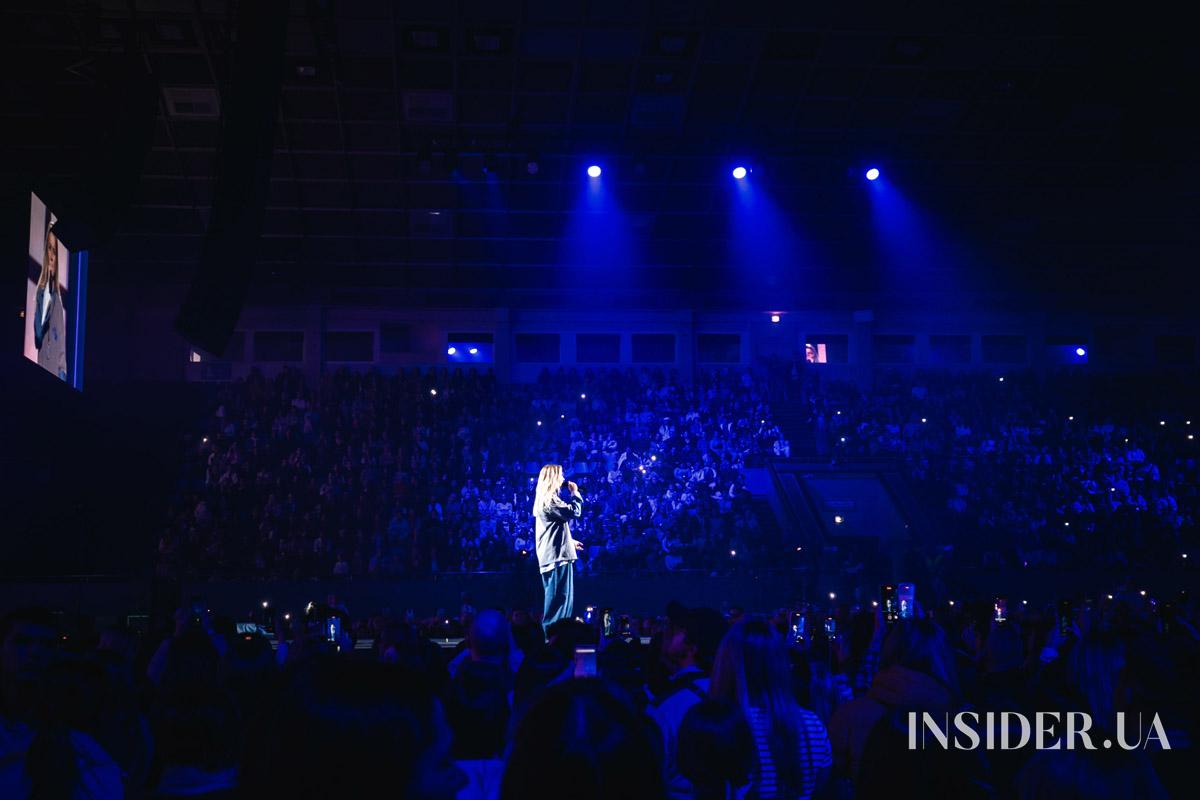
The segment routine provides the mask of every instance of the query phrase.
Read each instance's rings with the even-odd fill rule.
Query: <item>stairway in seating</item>
[[[790,442],[791,457],[811,457],[816,455],[816,441],[815,432],[807,417],[807,411],[798,403],[786,403],[772,409],[774,419]]]
[[[766,498],[758,498],[753,500],[751,506],[758,523],[762,539],[770,547],[776,547],[782,540],[782,529],[769,502]]]

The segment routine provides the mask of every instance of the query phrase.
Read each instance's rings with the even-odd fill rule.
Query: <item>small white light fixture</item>
[[[436,388],[431,388],[430,391],[430,395],[435,397],[437,396],[437,392]]]
[[[770,321],[773,323],[780,323],[781,319],[781,315],[777,314],[770,314]]]

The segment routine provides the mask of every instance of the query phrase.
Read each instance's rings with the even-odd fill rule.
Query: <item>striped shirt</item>
[[[753,735],[756,752],[756,763],[748,797],[760,800],[804,800],[810,797],[816,789],[821,771],[832,767],[832,752],[827,732],[817,715],[805,709],[798,709],[800,716],[798,730],[800,736],[796,756],[800,768],[801,782],[800,794],[784,797],[778,784],[777,769],[771,750],[771,719],[765,711],[752,707],[744,710]]]

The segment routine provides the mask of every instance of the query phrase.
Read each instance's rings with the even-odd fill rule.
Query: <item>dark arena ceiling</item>
[[[1187,27],[1122,4],[1119,12],[1086,2],[810,2],[610,0],[468,0],[305,2],[292,2],[269,193],[255,275],[256,287],[402,288],[427,301],[517,302],[605,281],[573,261],[587,164],[603,164],[605,189],[629,240],[625,287],[681,304],[717,304],[754,264],[733,264],[747,234],[732,221],[732,165],[746,163],[776,222],[748,235],[769,238],[785,226],[797,239],[772,304],[880,304],[880,289],[897,284],[950,303],[1043,306],[1193,301],[1196,204],[1195,55]],[[236,8],[227,1],[5,3],[2,31],[6,57],[5,180],[81,171],[95,124],[95,90],[106,65],[134,46],[157,82],[157,118],[134,198],[114,236],[92,253],[110,277],[184,284],[191,278],[209,218]],[[881,240],[862,173],[868,165],[880,166],[928,234],[954,243],[947,252],[912,256],[881,280]]]

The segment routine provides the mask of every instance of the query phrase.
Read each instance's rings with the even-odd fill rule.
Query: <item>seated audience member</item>
[[[716,652],[727,627],[724,619],[717,610],[706,608],[689,609],[673,602],[668,608],[669,625],[661,640],[661,660],[669,675],[667,683],[651,703],[648,711],[662,733],[664,760],[664,776],[671,797],[686,798],[690,796],[690,788],[685,777],[680,774],[676,762],[678,732],[684,716],[691,707],[705,698],[709,689],[709,675]]]
[[[506,800],[559,800],[567,796],[577,800],[662,800],[666,796],[661,771],[661,750],[648,724],[629,703],[597,679],[568,679],[549,688],[530,707],[516,727],[505,770],[500,797]]]
[[[734,704],[706,699],[692,706],[684,716],[678,733],[677,762],[679,772],[690,784],[694,800],[729,800],[740,796],[740,790],[750,784],[756,757],[753,734],[740,709]]]
[[[120,767],[128,795],[135,795],[147,784],[153,751],[155,746],[149,722],[144,712],[143,684],[138,683],[132,657],[116,650],[98,649],[84,656],[104,672],[101,721],[95,738]],[[132,653],[132,642],[129,648],[125,653]],[[102,633],[100,643],[103,648],[104,637]]]
[[[602,639],[598,647],[597,658],[597,668],[600,676],[611,685],[619,688],[640,708],[646,704],[647,696],[644,689],[645,683],[642,665],[644,661],[643,647],[639,640],[620,637],[608,637]]]
[[[957,684],[952,659],[942,629],[927,619],[913,619],[897,623],[885,639],[880,656],[880,668],[867,694],[837,708],[831,720],[830,733],[835,761],[839,774],[856,780],[866,739],[877,722],[891,710],[900,709],[917,711],[944,712],[953,710],[957,702]]]
[[[69,658],[56,650],[60,635],[53,615],[43,609],[31,608],[14,611],[0,620],[0,797],[71,797],[96,798],[123,797],[124,791],[121,769],[95,738],[101,727],[99,700],[104,674],[93,665]]]
[[[155,744],[155,758],[161,768],[153,796],[163,798],[180,797],[226,798],[235,797],[241,728],[238,710],[233,697],[218,687],[200,685],[193,688],[180,688],[159,697],[151,722]]]
[[[12,611],[0,620],[0,716],[11,726],[33,723],[36,712],[37,690],[47,667],[56,660],[59,635],[57,622],[51,612],[38,608],[26,608]]]
[[[169,692],[177,686],[193,686],[199,684],[213,684],[218,681],[222,654],[227,649],[224,637],[216,631],[206,612],[197,618],[191,616],[186,609],[178,609],[175,615],[175,631],[173,636],[164,640],[154,654],[147,667],[147,677],[159,688]]]
[[[12,611],[0,620],[0,796],[24,798],[29,796],[32,787],[26,764],[37,721],[37,694],[45,669],[54,657],[59,635],[54,617],[46,610],[29,608]]]
[[[1132,797],[1141,800],[1166,800],[1171,796],[1159,781],[1149,757],[1143,752],[1114,749],[1109,751],[1080,749],[1068,750],[1044,750],[1036,753],[1017,777],[1017,796],[1022,800],[1125,800]]]
[[[972,695],[974,709],[982,715],[988,712],[1019,712],[1028,716],[1038,710],[1031,694],[1029,677],[1022,668],[1024,660],[1024,643],[1020,626],[1013,620],[1003,624],[992,624],[982,644],[978,675]],[[1010,786],[1016,774],[1032,754],[1028,748],[997,750],[988,753],[993,781]],[[1017,741],[1020,735],[1019,722],[1011,722],[1010,733]]]
[[[545,635],[541,627],[525,609],[514,609],[510,616],[510,624],[514,645],[521,651],[522,656],[530,650],[544,643]]]
[[[467,661],[459,669],[449,684],[446,713],[453,736],[451,755],[467,777],[468,783],[459,793],[460,800],[487,800],[498,796],[503,770],[502,758],[509,726],[512,678],[505,664],[485,661]]]
[[[573,660],[576,646],[592,644],[595,640],[594,631],[585,624],[577,619],[563,619],[552,624],[546,632],[549,645],[557,651],[564,659]]]
[[[1110,751],[1060,750],[1044,750],[1033,755],[1017,777],[1018,790],[1022,798],[1107,798],[1128,797],[1165,798],[1169,795],[1160,781],[1149,753],[1144,751],[1130,752],[1115,748]],[[1067,656],[1067,673],[1071,704],[1091,715],[1094,739],[1115,738],[1116,712],[1125,710],[1121,690],[1128,660],[1126,644],[1118,634],[1110,630],[1094,629],[1085,634]],[[1139,726],[1136,735],[1140,740],[1148,735],[1140,723],[1132,723]]]
[[[828,778],[832,763],[829,738],[817,715],[797,704],[784,638],[764,619],[752,617],[734,625],[725,636],[717,652],[710,689],[713,698],[737,705],[746,717],[754,737],[755,759],[750,793],[757,798],[807,798],[823,787]]]
[[[896,798],[953,798],[965,800],[992,798],[995,794],[989,781],[985,754],[980,750],[974,751],[960,750],[953,747],[944,749],[934,743],[913,750],[909,748],[908,710],[890,710],[874,725],[866,738],[855,793],[857,800]]]
[[[513,701],[513,709],[519,713],[525,708],[547,687],[569,677],[572,663],[548,644],[542,643],[528,651],[515,677]]]
[[[515,674],[523,658],[523,652],[515,647],[510,624],[502,612],[494,609],[484,609],[472,620],[467,633],[467,648],[452,660],[449,666],[451,675],[454,676],[465,662],[487,663],[501,666],[511,674]]]
[[[451,735],[439,703],[429,692],[424,678],[388,664],[323,656],[297,669],[284,686],[272,707],[265,711],[248,732],[240,779],[243,796],[301,798],[365,797],[379,794],[382,780],[394,796],[424,800],[451,800],[467,781],[450,757]]]
[[[1171,796],[1183,796],[1192,788],[1194,772],[1192,760],[1180,755],[1194,750],[1200,737],[1200,695],[1194,688],[1196,666],[1200,663],[1200,633],[1187,619],[1186,609],[1181,608],[1168,616],[1166,638],[1144,629],[1129,638],[1127,660],[1116,689],[1117,711],[1124,711],[1128,720],[1141,713],[1143,719],[1150,720],[1153,714],[1158,714],[1171,749],[1167,751],[1161,742],[1152,742],[1146,750],[1160,779]],[[1191,599],[1192,617],[1200,616],[1195,599]]]

